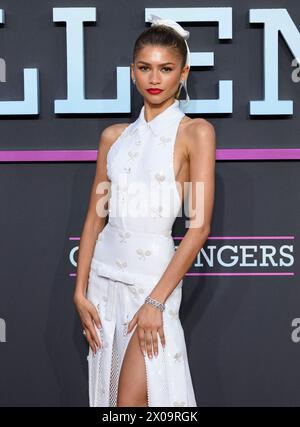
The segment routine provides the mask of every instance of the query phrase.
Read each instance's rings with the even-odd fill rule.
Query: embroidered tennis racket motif
[[[133,295],[136,296],[139,294],[143,294],[145,293],[145,289],[141,287],[137,288],[137,284],[133,283],[135,284],[133,284],[129,286],[128,287],[128,288]]]
[[[121,238],[120,242],[122,242],[127,243],[127,239],[132,235],[128,232],[122,233],[124,232],[120,232],[118,233]]]
[[[174,401],[173,404],[174,406],[179,407],[185,406],[185,402],[183,401]]]
[[[178,313],[179,315],[178,311],[175,311],[170,309],[168,312],[168,313],[172,319],[177,319],[178,317]]]
[[[174,360],[177,362],[181,362],[182,360],[182,354],[181,352],[177,352],[174,356]]]
[[[133,130],[130,130],[132,131],[128,134],[131,136],[135,135],[137,133],[138,129],[136,126]]]
[[[134,294],[135,297],[137,294],[137,290],[135,286],[133,285],[127,287],[129,288],[129,289],[132,294]]]
[[[128,125],[124,130],[122,136],[122,137],[127,138],[131,135],[131,131],[132,132],[130,128],[132,126]]]
[[[164,181],[165,179],[165,175],[162,173],[157,172],[155,175],[155,179],[160,183]]]
[[[127,266],[127,262],[125,261],[121,261],[117,260],[116,263],[120,270],[124,271]]]
[[[144,251],[140,248],[136,250],[137,254],[140,256],[139,260],[140,259],[146,260],[146,257],[151,255],[151,251],[149,250]]]
[[[151,210],[155,215],[156,216],[160,217],[162,216],[161,213],[163,209],[163,208],[160,204],[158,208],[156,207],[152,207]]]
[[[171,141],[171,138],[169,137],[162,136],[159,138],[160,142],[158,142],[158,145],[165,145]]]
[[[134,152],[130,151],[128,152],[129,160],[133,160],[138,156],[139,152]]]

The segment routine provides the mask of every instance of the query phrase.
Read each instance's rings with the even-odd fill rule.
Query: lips
[[[151,88],[146,90],[148,91],[147,92],[151,94],[159,94],[163,91],[161,89],[157,89]]]

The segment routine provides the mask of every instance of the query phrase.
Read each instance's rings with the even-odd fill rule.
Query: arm
[[[188,141],[190,165],[190,185],[192,192],[189,191],[189,207],[194,214],[188,230],[180,244],[161,278],[149,295],[157,301],[164,303],[183,277],[207,239],[210,232],[210,225],[212,214],[214,199],[216,138],[214,128],[209,122],[200,119],[194,122],[186,136]],[[138,327],[138,337],[141,350],[144,354],[148,353],[148,357],[153,357],[152,348],[152,344],[155,357],[158,353],[158,343],[157,334],[159,334],[162,347],[166,345],[162,321],[163,317],[161,311],[154,307],[146,303],[141,306],[128,325],[128,333],[132,331],[136,323]],[[200,193],[201,198],[200,203],[197,203],[195,189],[197,181],[204,184],[203,199]]]
[[[153,289],[150,296],[160,302],[164,303],[188,270],[207,239],[210,232],[210,226],[212,215],[214,200],[216,137],[214,127],[207,121],[202,120],[192,125],[188,137],[188,141],[190,165],[190,178],[191,194],[189,191],[189,202],[192,206],[192,210],[195,214],[186,233],[168,266],[157,285]],[[203,183],[203,192],[199,191],[200,199],[196,205],[196,182]]]
[[[90,194],[87,212],[80,239],[77,268],[77,275],[74,296],[74,301],[86,295],[88,276],[92,257],[97,237],[99,233],[104,227],[107,214],[104,209],[99,210],[98,206],[104,204],[100,202],[104,197],[107,198],[107,193],[103,194],[98,194],[96,193],[98,185],[105,182],[109,182],[106,171],[106,161],[107,153],[110,147],[112,140],[115,136],[115,131],[111,125],[103,131],[100,137],[95,175]]]
[[[100,340],[95,328],[94,323],[100,328],[101,324],[99,314],[93,303],[86,298],[87,285],[91,262],[98,234],[102,230],[105,225],[107,215],[108,199],[110,191],[110,182],[107,176],[107,154],[110,147],[118,137],[120,133],[120,125],[113,125],[108,127],[102,132],[99,143],[95,176],[91,190],[88,208],[80,240],[77,268],[77,277],[73,300],[81,320],[82,325],[86,333],[86,337],[92,350],[96,353],[98,347],[101,345]]]

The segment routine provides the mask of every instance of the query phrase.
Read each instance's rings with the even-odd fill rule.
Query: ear
[[[131,78],[134,79],[135,79],[134,72],[134,64],[132,63],[130,64],[131,72]]]
[[[188,77],[189,72],[190,68],[187,64],[186,64],[183,69],[181,76],[181,80],[186,80]]]

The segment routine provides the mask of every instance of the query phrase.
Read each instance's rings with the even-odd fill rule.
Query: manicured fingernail
[[[158,353],[156,352],[154,353],[156,358],[158,357]]]

